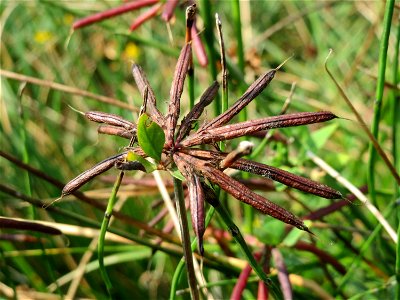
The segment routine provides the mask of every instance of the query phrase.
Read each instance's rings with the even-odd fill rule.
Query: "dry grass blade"
[[[176,67],[173,81],[170,92],[170,101],[168,109],[168,113],[166,123],[166,145],[171,146],[173,145],[174,136],[175,130],[179,116],[180,112],[180,102],[184,84],[190,61],[191,53],[191,44],[186,44],[181,51]]]
[[[330,112],[324,111],[319,112],[308,112],[296,113],[278,116],[269,117],[256,120],[247,121],[210,129],[204,131],[200,131],[190,136],[181,142],[181,146],[187,147],[202,144],[212,143],[225,140],[236,138],[257,132],[266,129],[280,128],[298,126],[322,122],[328,121],[338,117]]]
[[[94,99],[98,101],[119,107],[133,111],[138,111],[138,109],[132,106],[117,99],[105,96],[92,93],[78,88],[65,85],[51,81],[39,79],[34,77],[32,77],[9,71],[0,69],[0,76],[2,76],[24,82],[32,83],[33,84],[50,88],[56,90],[75,95]]]
[[[392,240],[397,244],[398,238],[396,232],[381,213],[362,192],[356,187],[341,175],[324,161],[320,158],[310,151],[307,151],[307,154],[313,161],[315,163],[329,174],[339,182],[341,183],[353,194],[362,202],[363,202],[373,215],[378,220],[389,235]]]
[[[60,230],[51,226],[46,225],[21,219],[2,217],[0,217],[0,227],[3,231],[4,228],[24,230],[39,232],[51,235],[60,235],[63,233]]]
[[[165,118],[157,108],[156,103],[156,98],[153,90],[152,90],[150,85],[145,74],[140,66],[135,63],[132,67],[132,74],[139,90],[144,99],[146,91],[147,96],[147,102],[146,109],[148,110],[149,114],[153,121],[157,123],[161,127],[165,128]],[[147,87],[147,93],[146,89]]]
[[[199,101],[193,108],[184,118],[181,123],[179,133],[176,142],[179,143],[183,138],[187,136],[192,128],[194,122],[196,122],[203,112],[205,108],[213,101],[217,94],[219,87],[219,83],[215,80],[212,85],[208,88],[206,90],[202,95]]]
[[[182,153],[177,153],[180,156],[196,169],[200,171],[202,175],[215,184],[237,199],[245,203],[250,205],[261,212],[298,228],[298,229],[310,232],[301,220],[288,211],[263,197],[255,193],[244,185],[230,177],[221,171],[210,166],[210,164],[206,162]]]

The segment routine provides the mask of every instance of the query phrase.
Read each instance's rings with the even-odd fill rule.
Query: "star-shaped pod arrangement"
[[[280,169],[244,158],[251,150],[248,145],[228,153],[220,151],[216,143],[238,138],[265,130],[324,122],[337,118],[334,114],[328,111],[293,113],[230,124],[231,120],[266,88],[275,76],[277,69],[270,70],[258,78],[232,106],[220,115],[193,130],[204,109],[211,103],[218,93],[219,85],[217,81],[204,91],[199,101],[182,120],[179,127],[180,108],[185,79],[191,62],[191,44],[189,41],[181,50],[170,91],[168,113],[164,116],[157,108],[155,95],[141,67],[135,64],[132,69],[133,76],[144,101],[137,124],[131,122],[117,115],[92,111],[84,114],[89,120],[104,124],[99,127],[99,133],[117,135],[131,140],[129,149],[101,162],[72,180],[63,189],[62,196],[68,195],[96,176],[114,167],[121,170],[140,170],[146,172],[151,172],[157,169],[170,171],[174,176],[184,177],[189,191],[191,219],[194,231],[198,239],[199,250],[203,254],[203,244],[202,239],[205,229],[204,203],[212,190],[212,185],[216,185],[235,198],[274,218],[308,232],[309,230],[302,220],[287,210],[254,192],[250,188],[224,173],[225,169],[230,168],[251,173],[269,178],[293,188],[325,198],[331,199],[342,198],[341,193],[327,186]]]

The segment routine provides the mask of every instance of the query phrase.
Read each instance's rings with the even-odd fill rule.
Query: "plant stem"
[[[383,25],[383,29],[380,46],[379,62],[378,79],[377,81],[376,96],[374,108],[374,114],[372,124],[372,133],[376,140],[378,140],[379,127],[379,123],[381,118],[381,111],[385,80],[385,75],[389,38],[392,18],[393,14],[394,6],[394,0],[387,0],[386,5],[384,18]],[[369,148],[368,175],[368,188],[371,195],[372,204],[373,202],[376,206],[375,174],[375,166],[377,155],[377,153],[371,142]]]
[[[192,299],[199,300],[199,294],[196,281],[192,255],[190,244],[190,240],[188,224],[186,215],[186,211],[184,198],[183,191],[182,182],[178,179],[174,177],[174,192],[178,216],[180,220],[181,233],[184,256],[186,263],[187,271],[189,286],[191,294]]]
[[[339,293],[345,286],[349,279],[353,277],[353,273],[358,267],[362,260],[363,255],[364,256],[366,251],[371,248],[371,246],[375,239],[377,238],[383,227],[381,223],[378,223],[377,225],[366,241],[361,245],[359,255],[355,258],[351,264],[347,269],[347,273],[343,276],[337,288],[336,293]],[[387,219],[394,210],[395,204],[396,206],[395,202],[392,202],[385,210],[383,214],[386,219]]]
[[[169,299],[171,300],[175,299],[176,292],[178,283],[182,273],[185,261],[182,257],[175,270],[171,284],[170,297]],[[214,214],[215,210],[212,206],[210,208],[207,213],[205,220],[205,227],[207,227],[212,218]],[[196,250],[197,246],[197,238],[196,238],[192,241],[191,246],[192,253]]]
[[[98,253],[99,267],[101,275],[106,285],[107,290],[110,298],[113,299],[113,289],[112,284],[107,273],[105,269],[104,262],[104,245],[105,237],[112,213],[114,205],[116,200],[116,196],[124,175],[124,172],[120,172],[113,187],[108,203],[104,217],[102,223],[98,243]]]
[[[397,170],[400,170],[399,146],[398,144],[400,140],[400,127],[399,129],[400,121],[400,99],[398,98],[400,94],[397,90],[393,90],[392,97],[393,116],[392,117],[392,134],[393,138],[392,145],[392,153],[394,160],[394,165]],[[399,67],[399,59],[400,37],[400,25],[398,25],[397,30],[395,46],[395,50],[393,64],[393,84],[397,86],[400,80]],[[395,290],[395,296],[396,300],[400,300],[400,243],[398,243],[396,247],[396,256],[395,275],[397,283]],[[399,223],[397,233],[398,240],[400,240],[400,210],[398,210],[397,218]],[[398,200],[400,194],[400,190],[399,185],[395,184],[395,195]]]
[[[205,25],[204,31],[204,35],[206,42],[207,51],[209,59],[209,69],[213,80],[216,80],[217,76],[216,59],[217,55],[214,47],[214,43],[213,24],[211,12],[212,11],[211,6],[210,0],[199,0],[200,8],[200,12]],[[214,113],[216,117],[222,112],[220,111],[221,105],[221,100],[218,94],[214,102]]]

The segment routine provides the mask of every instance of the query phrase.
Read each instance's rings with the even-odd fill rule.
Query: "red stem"
[[[103,20],[122,14],[123,14],[136,9],[154,4],[158,2],[158,0],[137,0],[139,1],[129,2],[117,7],[104,11],[88,16],[77,21],[73,25],[73,29],[78,29]]]

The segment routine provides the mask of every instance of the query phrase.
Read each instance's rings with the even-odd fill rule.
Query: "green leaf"
[[[157,123],[152,122],[148,115],[145,113],[139,118],[138,123],[137,133],[138,141],[139,145],[142,149],[148,156],[153,158],[158,161],[160,161],[163,148],[165,141],[165,137],[164,132],[161,127],[156,124]]]
[[[288,246],[286,247],[291,247],[296,244],[299,239],[305,234],[305,231],[300,230],[296,228],[293,228],[283,241],[282,244]],[[305,220],[304,223],[307,227],[311,227],[312,223],[310,220]]]
[[[336,123],[329,125],[321,128],[312,133],[311,136],[312,139],[316,148],[317,149],[321,149],[334,132],[335,132],[339,125]]]
[[[264,218],[263,225],[262,223],[259,227],[255,227],[254,233],[259,240],[269,245],[277,245],[282,241],[284,236],[285,236],[285,223],[279,220],[270,218]]]
[[[183,181],[187,180],[185,178],[180,172],[177,168],[173,168],[172,170],[169,170],[170,174],[174,177],[182,181]]]
[[[137,161],[141,163],[144,167],[146,171],[146,173],[150,173],[157,169],[157,167],[156,165],[151,163],[142,157],[138,155],[131,151],[129,151],[126,160],[129,161]]]

